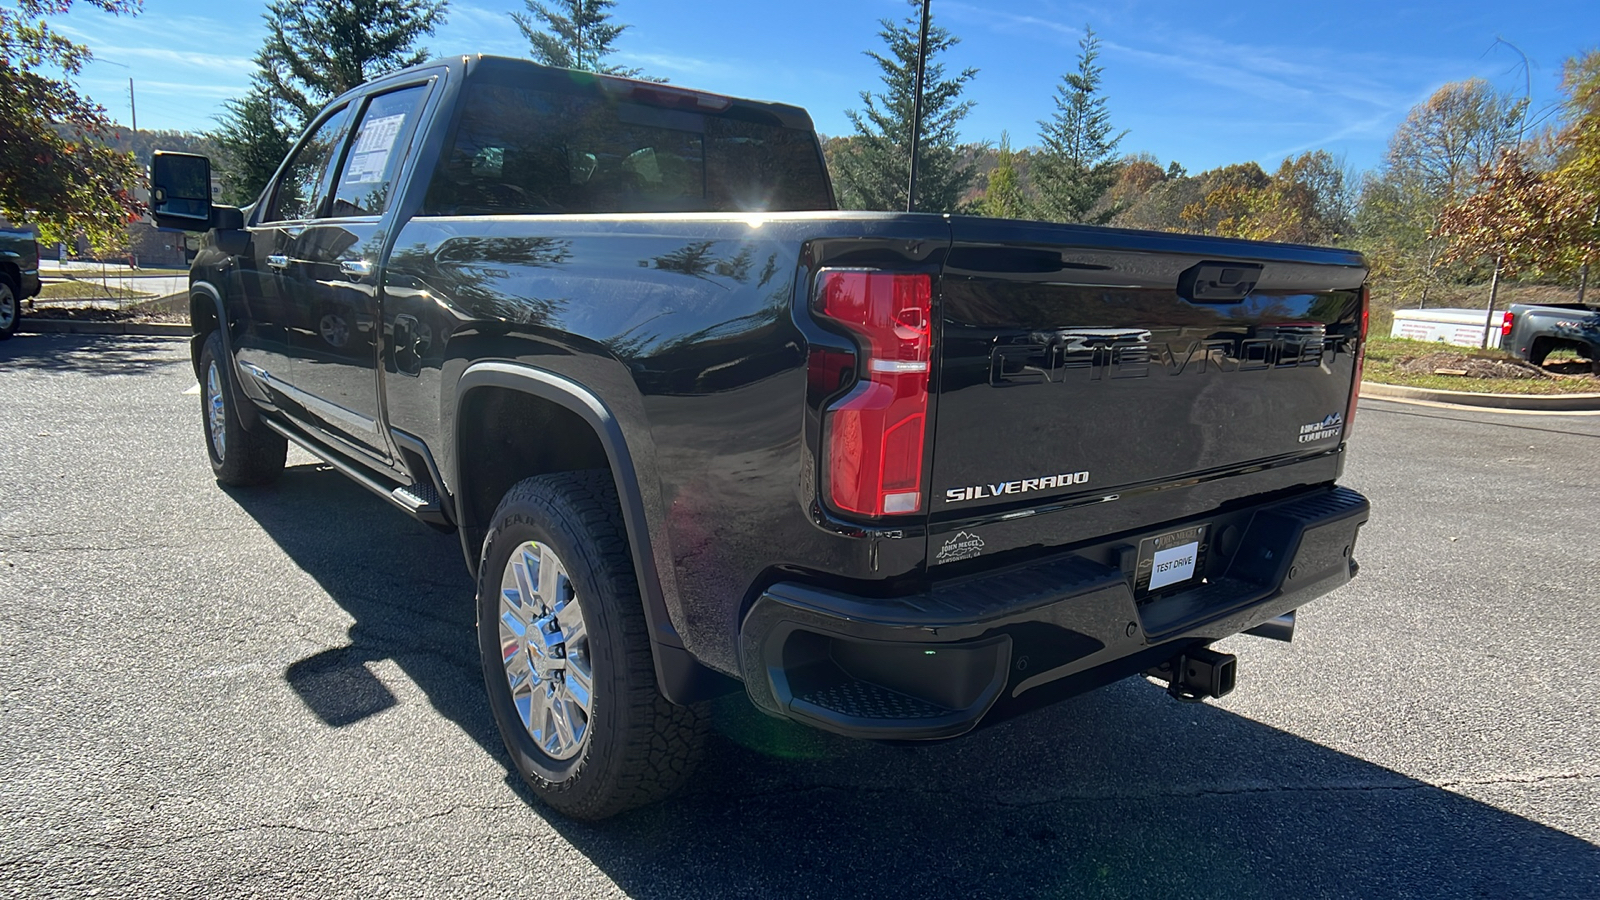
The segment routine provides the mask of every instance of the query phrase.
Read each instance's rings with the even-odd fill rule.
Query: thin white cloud
[[[613,57],[623,65],[641,67],[651,74],[701,76],[727,76],[750,71],[749,67],[742,63],[723,60],[712,60],[684,55],[646,52],[619,52]]]
[[[995,9],[981,8],[958,2],[947,2],[940,5],[940,11],[954,11],[958,21],[982,22],[993,28],[1013,33],[1036,33],[1040,29],[1053,32],[1070,39],[1074,44],[1084,35],[1081,29],[1063,24],[1058,21],[1032,16],[1010,13]]]
[[[503,30],[514,27],[511,17],[511,11],[521,12],[521,9],[511,10],[493,10],[471,4],[453,3],[448,8],[447,15],[451,25],[463,25],[496,30]]]
[[[153,62],[190,68],[209,73],[214,76],[224,73],[237,74],[247,74],[255,72],[255,63],[250,57],[230,56],[174,50],[157,47],[142,47],[110,44],[95,48],[101,56],[118,60]]]
[[[214,84],[202,85],[179,82],[155,81],[139,79],[137,83],[137,90],[142,94],[149,92],[160,96],[180,99],[189,96],[196,95],[232,99],[244,93],[249,84],[243,82],[235,85]]]

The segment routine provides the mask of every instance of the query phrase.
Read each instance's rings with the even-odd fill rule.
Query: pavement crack
[[[75,552],[118,552],[138,550],[171,550],[182,549],[172,545],[160,544],[134,544],[132,545],[106,546],[66,546],[32,547],[25,548],[17,547],[7,548],[5,554],[29,554]]]
[[[331,837],[350,837],[396,830],[470,811],[491,813],[530,808],[525,802],[499,804],[457,804],[438,811],[394,821],[364,826],[344,828],[323,828],[291,822],[256,822],[180,835],[164,841],[123,844],[95,842],[84,845],[91,848],[105,850],[158,850],[209,838],[258,831],[285,831]]]

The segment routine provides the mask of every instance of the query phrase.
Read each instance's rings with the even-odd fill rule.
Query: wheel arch
[[[223,302],[219,292],[211,285],[205,282],[195,282],[190,288],[191,359],[197,378],[201,375],[198,370],[201,350],[208,334],[215,330],[221,332],[224,347],[230,360],[233,356],[231,336],[225,327],[226,317]]]
[[[215,331],[220,335],[230,376],[229,385],[235,409],[241,424],[248,432],[258,427],[259,409],[243,389],[232,341],[233,334],[222,296],[215,286],[205,281],[196,281],[190,287],[191,360],[197,381],[204,381],[199,366],[204,344],[209,334]]]
[[[622,428],[609,406],[589,389],[556,373],[516,363],[487,360],[468,367],[456,385],[452,445],[453,492],[458,513],[458,529],[468,565],[476,579],[488,522],[499,501],[497,486],[508,487],[524,477],[578,468],[586,461],[590,467],[609,469],[617,491],[648,627],[658,684],[666,699],[685,705],[737,687],[728,679],[699,664],[684,646],[682,639],[671,621],[634,458]],[[482,422],[470,415],[493,397],[502,403],[507,393],[547,406],[539,421],[565,425],[581,422],[582,429],[550,428],[551,432],[569,434],[578,445],[556,455],[563,462],[544,471],[523,469],[495,476],[484,473],[494,460],[493,451],[472,444],[482,433]]]

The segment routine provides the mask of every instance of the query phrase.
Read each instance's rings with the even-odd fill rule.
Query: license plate
[[[1209,525],[1203,524],[1144,539],[1140,543],[1138,560],[1135,576],[1135,593],[1140,594],[1158,591],[1197,580],[1203,571],[1204,559],[1208,547]]]

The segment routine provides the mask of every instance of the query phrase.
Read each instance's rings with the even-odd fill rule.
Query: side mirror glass
[[[209,159],[203,155],[157,151],[152,156],[151,177],[151,213],[159,227],[190,231],[206,231],[212,227],[211,181]]]

